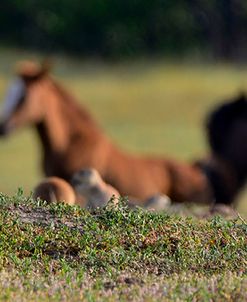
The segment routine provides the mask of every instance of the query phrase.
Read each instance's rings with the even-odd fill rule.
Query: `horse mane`
[[[63,86],[51,77],[49,75],[46,79],[48,83],[47,93],[54,95],[57,101],[53,111],[51,111],[49,127],[42,121],[36,125],[36,128],[40,137],[44,151],[45,156],[49,157],[52,151],[55,147],[56,151],[67,150],[68,144],[71,146],[75,146],[83,142],[85,138],[94,141],[104,136],[103,131],[87,109],[84,108]],[[53,175],[46,172],[48,176]]]
[[[59,96],[61,101],[65,104],[67,105],[67,113],[71,112],[76,113],[74,112],[78,113],[74,116],[77,116],[82,122],[82,120],[87,123],[96,128],[98,128],[99,127],[96,121],[93,117],[91,113],[79,102],[77,100],[73,95],[68,92],[66,88],[65,88],[58,82],[54,79],[50,77],[52,83],[53,89],[54,87]]]

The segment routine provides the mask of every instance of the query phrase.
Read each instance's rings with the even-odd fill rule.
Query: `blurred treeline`
[[[0,37],[2,45],[13,46],[50,51],[62,51],[82,55],[115,57],[145,55],[165,55],[178,56],[197,52],[215,57],[231,59],[246,57],[247,41],[247,0],[241,0],[0,0]]]

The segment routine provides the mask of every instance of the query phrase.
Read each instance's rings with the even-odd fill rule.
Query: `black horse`
[[[201,163],[201,165],[208,177],[214,192],[215,202],[218,203],[232,204],[237,195],[246,183],[247,175],[247,96],[243,94],[224,102],[213,110],[207,117],[206,128],[207,137],[212,155],[208,161]]]

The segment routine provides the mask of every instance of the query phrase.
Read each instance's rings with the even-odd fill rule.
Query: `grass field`
[[[98,61],[73,60],[58,56],[54,61],[54,72],[57,78],[84,104],[89,108],[106,132],[114,141],[127,150],[141,154],[160,154],[185,160],[193,160],[204,156],[207,152],[207,146],[205,142],[203,125],[208,111],[220,101],[244,90],[247,86],[247,67],[222,64],[203,64],[192,62],[180,63],[161,60],[118,63],[105,63]],[[6,193],[12,194],[21,186],[28,195],[34,184],[42,177],[40,170],[40,155],[39,144],[32,129],[22,129],[4,141],[0,139],[0,165],[1,177],[0,190]],[[1,50],[0,63],[0,99],[2,99],[7,85],[13,77],[11,70],[13,65],[18,59],[39,57],[32,54]],[[240,197],[239,210],[241,214],[247,217],[247,210],[246,193]]]
[[[78,207],[65,206],[61,204],[48,205],[25,198],[20,194],[11,199],[0,194],[0,301],[21,301],[25,302],[36,301],[145,301],[149,302],[164,301],[246,301],[247,283],[247,224],[241,219],[229,221],[216,217],[210,221],[201,221],[190,218],[147,212],[140,209],[130,211],[123,200],[117,208],[110,205],[103,209],[99,209],[91,213]]]

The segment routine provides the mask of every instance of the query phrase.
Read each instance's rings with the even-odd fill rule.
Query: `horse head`
[[[30,124],[37,124],[41,121],[45,114],[45,108],[44,104],[45,100],[45,96],[44,83],[47,83],[49,68],[49,63],[38,64],[30,61],[22,61],[17,64],[16,69],[16,77],[10,86],[4,99],[0,128],[0,135],[5,135],[22,126]]]

